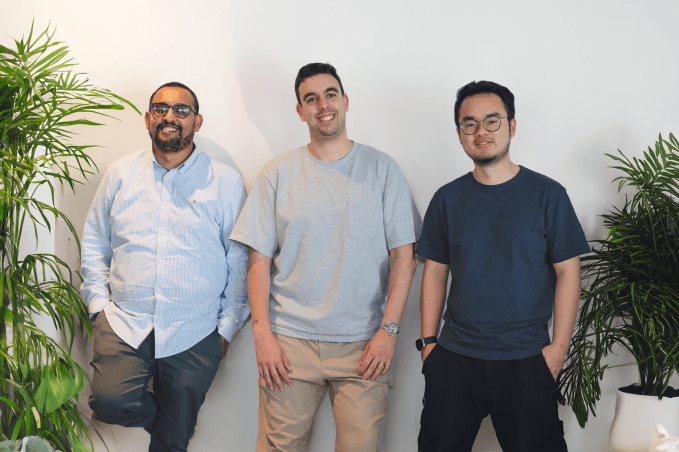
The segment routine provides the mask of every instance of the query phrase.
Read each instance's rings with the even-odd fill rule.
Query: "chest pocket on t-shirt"
[[[347,236],[360,239],[374,239],[382,233],[383,229],[383,212],[381,198],[373,190],[367,189],[354,189],[353,194],[347,202]]]

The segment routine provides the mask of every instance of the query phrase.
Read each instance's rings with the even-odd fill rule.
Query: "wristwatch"
[[[437,343],[437,337],[435,336],[428,336],[430,337],[420,338],[416,340],[416,347],[418,351],[422,351],[422,350],[426,345],[433,344]]]
[[[398,334],[399,330],[399,326],[397,323],[392,322],[388,323],[381,323],[379,327],[385,329],[387,333],[391,336],[394,336]]]

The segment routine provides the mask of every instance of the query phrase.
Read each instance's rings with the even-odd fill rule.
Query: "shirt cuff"
[[[230,343],[231,343],[233,338],[240,328],[241,327],[227,318],[222,318],[219,323],[218,327],[218,331],[220,335]]]
[[[88,306],[88,311],[90,320],[93,321],[95,315],[104,309],[104,308],[111,300],[107,298],[98,298],[90,302]]]

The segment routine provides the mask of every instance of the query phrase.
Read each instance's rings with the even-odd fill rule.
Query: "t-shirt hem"
[[[490,350],[471,349],[450,343],[439,341],[438,343],[446,349],[452,352],[469,357],[478,359],[500,361],[515,360],[529,358],[542,353],[542,346],[514,352]]]
[[[290,337],[309,340],[314,340],[326,342],[336,342],[340,343],[347,342],[357,342],[371,339],[377,331],[377,328],[372,332],[349,335],[344,334],[342,335],[337,335],[321,334],[297,331],[272,325],[272,331],[277,334]]]

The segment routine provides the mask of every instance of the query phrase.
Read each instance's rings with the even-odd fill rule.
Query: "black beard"
[[[154,137],[149,130],[149,134],[151,137],[153,142],[161,152],[170,153],[175,153],[191,145],[193,138],[193,133],[186,137],[182,137],[183,128],[178,124],[171,124],[178,128],[178,137],[168,140],[162,140],[159,136],[159,129],[164,126],[170,124],[165,122],[157,126]]]
[[[510,143],[508,143],[505,149],[500,153],[494,156],[483,158],[476,158],[472,160],[480,166],[492,166],[493,163],[499,161],[507,155],[509,151]]]

